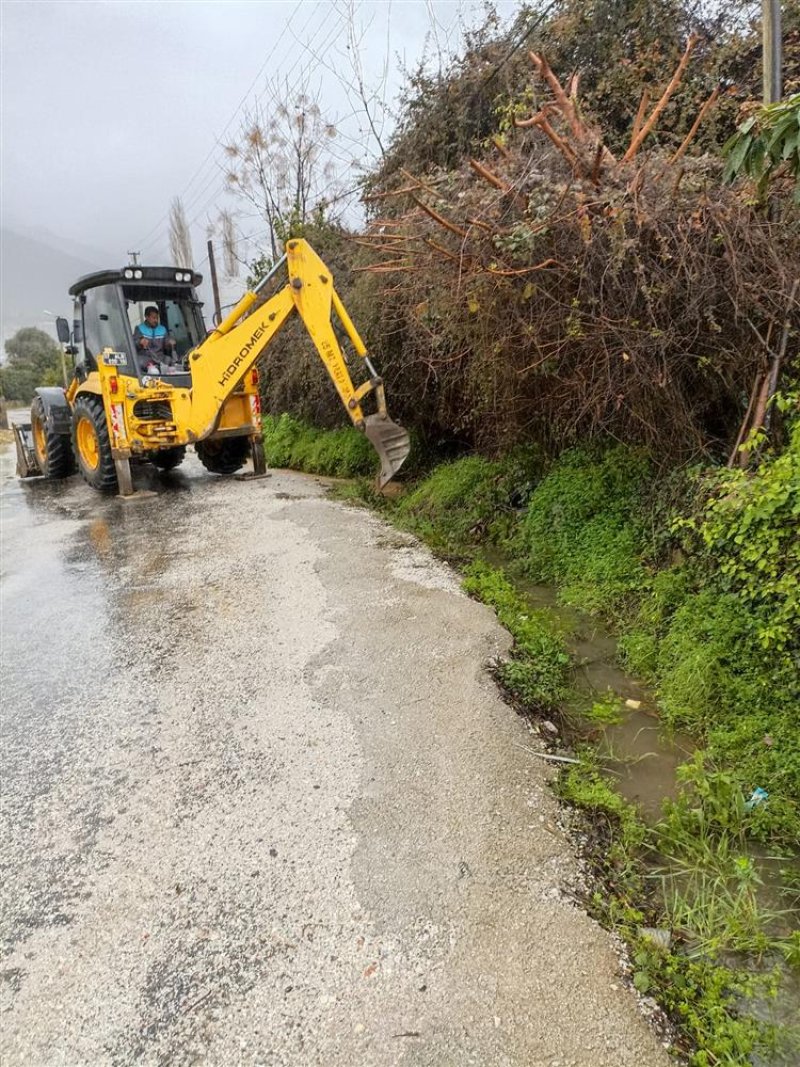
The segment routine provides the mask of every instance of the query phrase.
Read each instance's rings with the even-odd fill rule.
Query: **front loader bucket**
[[[410,441],[407,431],[385,415],[374,414],[365,417],[365,433],[378,454],[381,465],[378,484],[381,489],[398,472],[410,452]]]
[[[34,449],[32,429],[31,424],[21,424],[12,422],[11,427],[13,431],[16,449],[17,464],[16,471],[19,478],[26,478],[42,474],[41,473]]]

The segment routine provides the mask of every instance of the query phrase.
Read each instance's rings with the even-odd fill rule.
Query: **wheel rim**
[[[92,421],[84,415],[78,422],[76,429],[76,441],[79,455],[83,463],[92,470],[96,470],[99,464],[100,456],[99,444],[96,430]]]
[[[47,443],[45,427],[42,422],[37,419],[33,422],[34,445],[37,456],[40,461],[45,460],[47,455]]]

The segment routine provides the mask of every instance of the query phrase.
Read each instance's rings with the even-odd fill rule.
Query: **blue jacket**
[[[160,324],[154,327],[142,322],[134,328],[134,339],[137,351],[141,352],[157,361],[164,357],[165,351],[165,343],[170,339],[166,327]],[[148,339],[148,344],[146,348],[142,348],[139,343],[143,337]]]

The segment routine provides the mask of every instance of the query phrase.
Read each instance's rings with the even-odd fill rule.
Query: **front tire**
[[[75,464],[69,435],[56,433],[48,427],[47,416],[42,398],[38,396],[33,399],[31,410],[31,424],[36,460],[44,477],[50,479],[62,479],[74,473]]]
[[[186,451],[186,446],[174,446],[176,447],[162,449],[155,453],[151,458],[151,462],[158,468],[163,471],[169,471],[179,466],[185,457]]]
[[[234,474],[243,466],[250,452],[250,438],[245,436],[227,438],[207,439],[196,443],[195,450],[201,462],[206,469],[213,473],[228,475]]]
[[[117,477],[104,407],[101,398],[91,394],[84,394],[77,397],[73,410],[73,447],[79,471],[84,480],[93,488],[100,491],[111,491],[117,488]]]

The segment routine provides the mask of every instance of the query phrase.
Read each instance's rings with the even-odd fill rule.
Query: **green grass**
[[[494,608],[501,623],[514,638],[512,658],[498,668],[500,680],[511,693],[528,707],[549,711],[565,697],[567,690],[567,674],[570,658],[566,650],[563,635],[557,630],[551,617],[545,612],[533,610],[524,598],[517,593],[511,583],[502,571],[477,560],[466,568],[463,585],[466,592]]]
[[[564,454],[535,488],[512,543],[513,551],[522,557],[528,574],[537,581],[557,584],[562,601],[615,619],[624,614],[629,604],[647,588],[648,574],[641,557],[646,542],[640,507],[650,472],[644,456],[619,446],[599,455],[577,449]]]
[[[353,478],[373,474],[377,471],[378,461],[372,446],[363,434],[352,427],[329,431],[319,430],[287,414],[278,417],[266,416],[263,420],[264,438],[267,461],[270,466],[290,468],[333,477]]]
[[[510,502],[510,466],[506,463],[494,462],[478,456],[469,456],[439,466],[397,503],[396,517],[407,527],[426,539],[434,549],[450,556],[467,556],[474,554],[475,546],[486,542],[497,543],[505,538],[515,519],[515,514]]]

